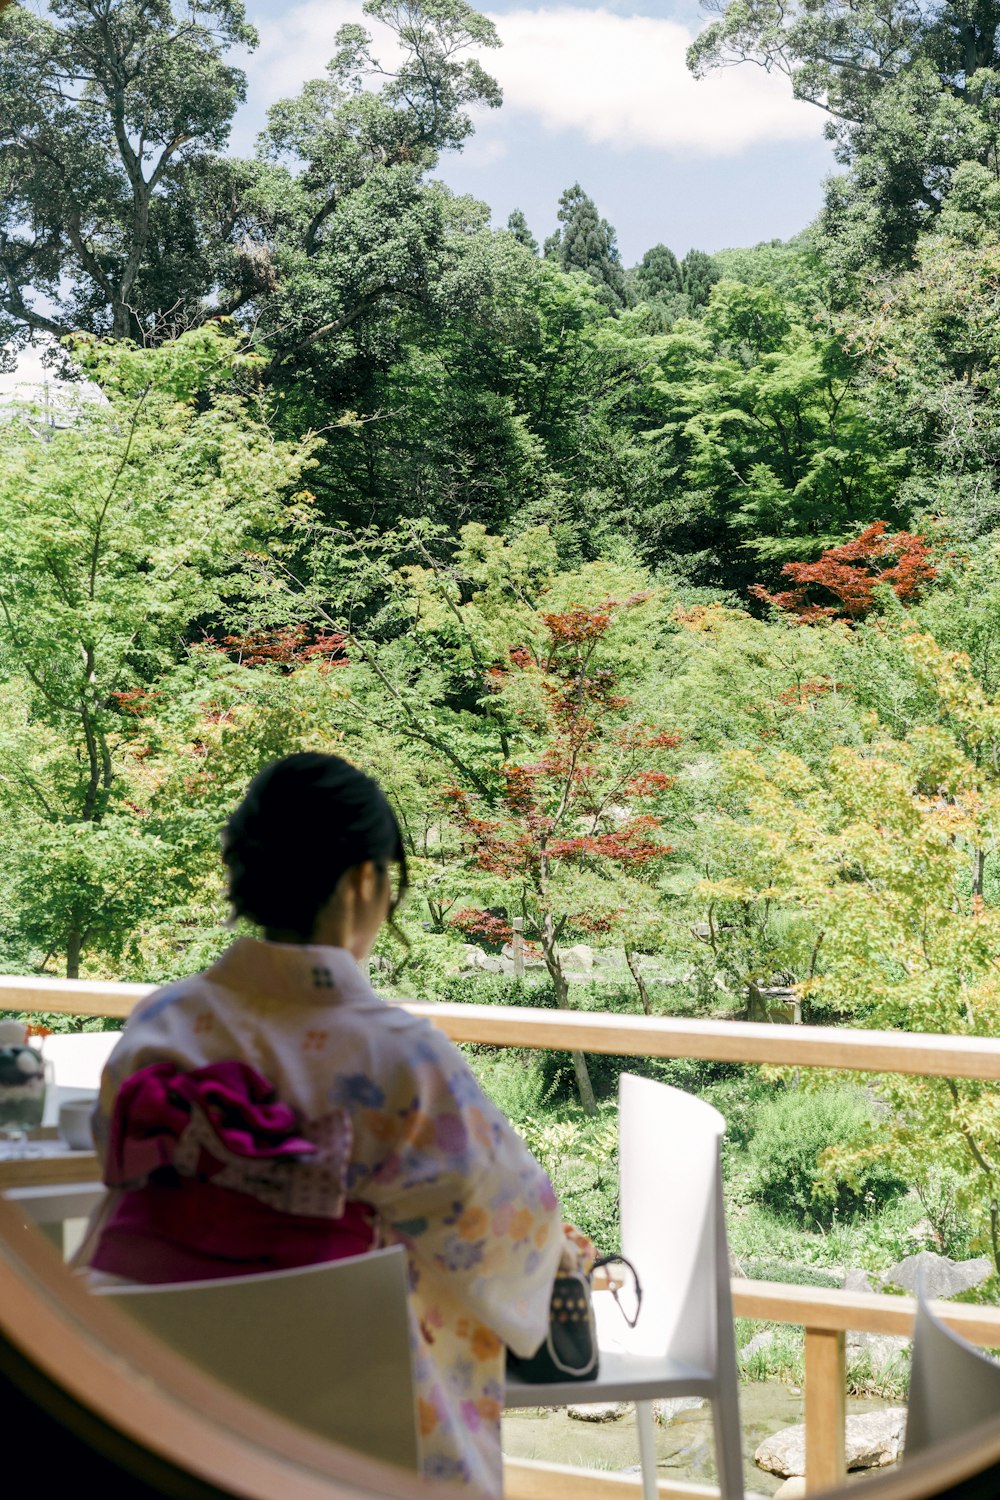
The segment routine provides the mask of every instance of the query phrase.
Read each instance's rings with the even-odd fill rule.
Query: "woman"
[[[225,829],[223,847],[233,911],[262,928],[263,938],[241,937],[205,972],[159,990],[136,1008],[106,1068],[94,1127],[110,1201],[86,1248],[91,1274],[151,1283],[240,1274],[336,1259],[385,1242],[405,1245],[411,1271],[411,1322],[423,1473],[466,1484],[483,1496],[501,1495],[499,1432],[506,1345],[527,1356],[546,1333],[551,1285],[565,1243],[550,1182],[507,1121],[484,1096],[461,1054],[435,1028],[376,996],[361,967],[406,887],[406,861],[399,828],[388,801],[374,781],[334,755],[298,754],[272,764],[257,776]]]

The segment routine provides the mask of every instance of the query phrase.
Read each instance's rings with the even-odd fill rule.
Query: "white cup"
[[[72,1150],[92,1150],[94,1145],[91,1124],[91,1117],[96,1104],[90,1099],[66,1102],[60,1106],[58,1118],[58,1135]]]

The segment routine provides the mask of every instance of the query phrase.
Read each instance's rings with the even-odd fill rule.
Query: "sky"
[[[792,99],[789,83],[750,64],[732,68],[699,83],[684,67],[685,48],[706,21],[695,0],[586,0],[530,6],[522,0],[495,0],[484,8],[496,24],[504,46],[481,54],[483,63],[502,85],[506,102],[500,111],[484,111],[465,150],[444,156],[437,173],[454,189],[487,201],[498,226],[519,206],[539,242],[555,228],[558,197],[578,180],[618,232],[623,261],[633,265],[653,244],[666,243],[679,255],[694,247],[710,251],[791,236],[806,226],[820,208],[823,179],[834,167],[820,109]],[[360,0],[247,0],[248,17],[260,33],[260,47],[245,59],[249,99],[235,122],[232,148],[248,153],[270,103],[297,92],[304,79],[322,74],[339,24],[363,19]]]

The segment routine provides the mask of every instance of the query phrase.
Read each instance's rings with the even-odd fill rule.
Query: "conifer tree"
[[[712,286],[720,279],[720,274],[711,256],[700,250],[692,249],[685,256],[680,265],[680,270],[684,292],[687,296],[692,308],[702,307],[708,304]]]
[[[646,252],[640,264],[634,271],[636,289],[644,301],[665,297],[671,297],[684,291],[684,277],[676,257],[668,247],[661,243]]]
[[[538,243],[532,234],[522,210],[516,209],[510,213],[507,223],[507,229],[517,241],[528,249],[535,255],[539,255],[539,247]]]
[[[557,261],[563,270],[584,272],[594,281],[601,299],[611,310],[618,310],[627,304],[626,283],[614,228],[605,220],[600,218],[596,205],[578,183],[562,193],[557,217],[562,227],[545,243],[546,256]]]

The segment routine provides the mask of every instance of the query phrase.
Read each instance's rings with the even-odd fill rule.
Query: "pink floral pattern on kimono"
[[[483,1094],[460,1052],[429,1024],[377,996],[351,956],[340,949],[273,944],[242,937],[206,972],[159,991],[136,1008],[106,1069],[94,1128],[99,1150],[105,1149],[117,1091],[131,1074],[153,1063],[168,1062],[189,1070],[236,1058],[259,1072],[301,1119],[305,1136],[315,1139],[309,1124],[342,1114],[349,1120],[352,1144],[346,1170],[347,1200],[371,1205],[379,1216],[383,1241],[403,1243],[409,1258],[411,1328],[422,1469],[429,1478],[454,1481],[478,1495],[496,1500],[502,1492],[499,1423],[503,1401],[504,1345],[528,1356],[545,1336],[552,1283],[563,1242],[559,1209],[549,1181],[512,1127]]]

